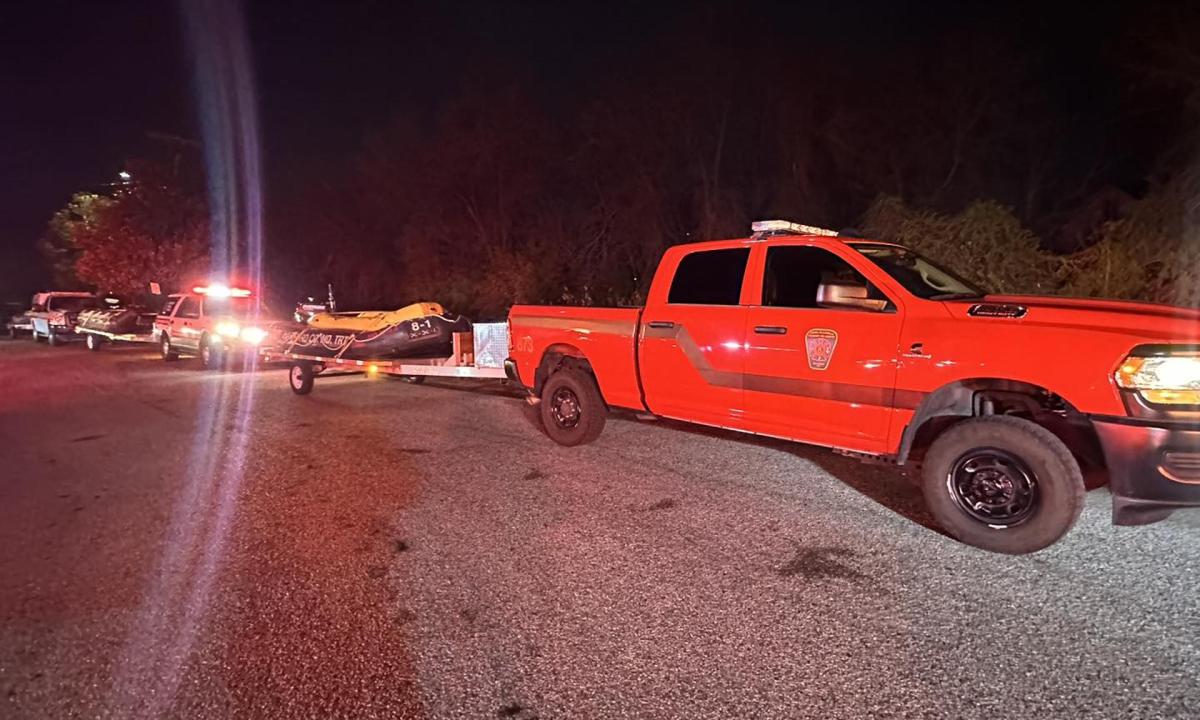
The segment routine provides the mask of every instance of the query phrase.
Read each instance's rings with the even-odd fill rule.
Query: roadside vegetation
[[[1195,29],[1183,22],[1151,47],[1136,42],[1145,28],[1134,23],[1114,55],[1112,77],[1044,79],[1045,60],[1016,40],[973,28],[937,44],[914,38],[903,65],[864,49],[832,57],[812,56],[784,43],[725,49],[708,35],[723,19],[704,16],[684,39],[602,59],[582,83],[545,101],[537,67],[505,67],[461,79],[433,116],[397,115],[367,131],[356,151],[279,162],[266,192],[266,284],[281,298],[320,293],[332,282],[344,306],[396,306],[412,300],[435,300],[478,317],[497,317],[513,302],[628,304],[640,302],[662,248],[674,243],[745,235],[754,219],[787,218],[911,245],[991,290],[1125,298],[1200,305],[1200,179],[1196,167],[1200,121],[1200,70],[1191,45]],[[132,180],[103,193],[79,193],[51,221],[41,246],[60,283],[131,292],[154,280],[168,287],[205,272],[210,232],[230,233],[230,219],[208,217],[199,148],[159,137],[127,163]],[[1066,92],[1090,97],[1094,113],[1067,112],[1058,99]],[[1115,116],[1121,121],[1101,125],[1090,118]]]

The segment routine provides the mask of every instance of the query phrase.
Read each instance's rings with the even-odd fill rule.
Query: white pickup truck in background
[[[75,292],[55,291],[34,294],[33,307],[28,314],[34,340],[46,339],[51,346],[76,337],[73,329],[79,313],[84,310],[99,307],[100,301],[96,295],[86,292]]]

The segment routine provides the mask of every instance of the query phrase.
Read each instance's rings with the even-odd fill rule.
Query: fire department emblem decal
[[[824,370],[828,368],[837,344],[838,336],[836,332],[829,329],[815,328],[809,330],[805,335],[805,345],[809,368],[815,370]]]

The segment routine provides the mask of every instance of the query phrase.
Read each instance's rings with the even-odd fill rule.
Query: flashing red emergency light
[[[217,283],[213,283],[206,286],[196,286],[192,289],[194,293],[216,298],[221,298],[238,297],[242,298],[251,296],[251,291],[244,288],[231,288],[223,284]]]

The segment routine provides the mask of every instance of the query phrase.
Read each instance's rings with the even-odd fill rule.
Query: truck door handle
[[[785,335],[787,332],[787,328],[783,326],[756,326],[753,331],[758,334]]]
[[[674,323],[671,321],[651,321],[646,325],[650,328],[655,329],[669,329],[674,328]]]

